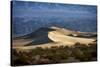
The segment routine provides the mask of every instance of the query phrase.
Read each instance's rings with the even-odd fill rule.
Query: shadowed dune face
[[[13,46],[33,46],[31,45],[35,46],[39,45],[43,46],[47,44],[49,47],[50,43],[52,45],[51,43],[54,43],[53,46],[59,44],[57,45],[61,44],[66,45],[67,43],[68,46],[73,45],[78,42],[82,44],[87,44],[92,43],[96,40],[92,38],[87,38],[77,37],[79,33],[80,34],[83,34],[83,32],[79,32],[81,33],[74,31],[72,31],[67,29],[56,27],[51,27],[49,28],[41,28],[34,32],[21,37],[15,38],[13,41]],[[70,34],[75,35],[77,35],[76,37],[70,36],[69,37]]]
[[[15,39],[31,39],[40,37],[48,34],[49,31],[54,31],[55,29],[45,27],[41,27],[43,28],[40,28],[37,30],[31,33],[27,34],[23,36],[12,38]]]
[[[36,38],[31,42],[26,45],[27,46],[32,45],[36,45],[48,43],[53,42],[47,35],[49,34],[47,34],[38,38]]]
[[[27,46],[25,45],[29,46],[30,44],[33,45],[37,45],[46,43],[53,42],[52,40],[48,38],[48,32],[50,31],[54,31],[54,29],[46,28],[41,28],[37,30],[36,31],[26,35],[19,37],[13,38],[13,46]]]

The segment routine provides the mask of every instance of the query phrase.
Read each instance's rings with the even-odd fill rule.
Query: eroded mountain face
[[[47,3],[30,2],[23,2],[15,1],[11,4],[13,5],[12,10],[13,14],[12,19],[12,32],[14,37],[18,36],[22,36],[33,32],[37,30],[42,27],[61,26],[60,27],[66,28],[68,29],[68,28],[76,31],[87,32],[97,32],[97,13],[96,6],[92,6],[80,5],[63,4]]]

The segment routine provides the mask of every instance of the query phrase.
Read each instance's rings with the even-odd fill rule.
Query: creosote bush
[[[29,51],[30,52],[17,51],[16,49],[12,49],[12,64],[13,66],[22,65],[26,65],[35,64],[33,65],[38,64],[44,64],[59,63],[65,63],[70,61],[68,60],[71,56],[72,57],[76,59],[70,60],[71,63],[73,60],[77,60],[81,62],[88,61],[96,61],[97,59],[97,45],[96,43],[90,44],[87,46],[83,44],[77,43],[72,47],[64,46],[59,46],[61,47],[54,46],[50,48],[46,48],[44,49],[40,47],[38,47]]]

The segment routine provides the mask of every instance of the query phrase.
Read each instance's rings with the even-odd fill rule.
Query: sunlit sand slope
[[[74,44],[78,42],[82,44],[88,44],[93,42],[95,40],[93,39],[86,38],[76,37],[68,36],[63,34],[63,33],[57,31],[53,31],[48,33],[48,37],[55,42],[60,42],[66,44],[70,44],[68,45],[73,44]]]

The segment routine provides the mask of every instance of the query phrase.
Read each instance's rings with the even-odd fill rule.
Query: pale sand
[[[55,31],[50,32],[48,33],[48,37],[55,42],[61,42],[65,44],[71,44],[69,43],[74,44],[78,42],[82,44],[88,44],[93,42],[95,40],[93,39],[86,38],[74,37],[68,36],[63,34],[63,33]]]
[[[13,47],[18,46],[23,46],[27,44],[28,44],[34,40],[30,39],[20,39],[18,40],[13,40],[12,45],[13,43]]]

